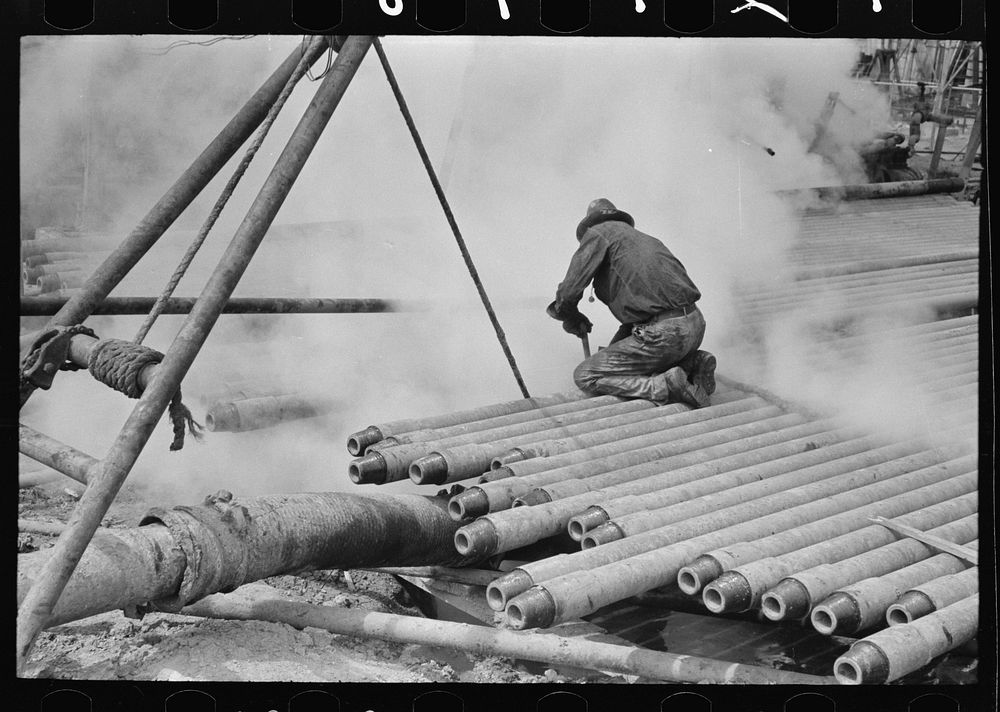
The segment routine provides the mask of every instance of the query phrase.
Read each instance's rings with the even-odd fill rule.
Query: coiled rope
[[[487,295],[446,198],[431,163],[424,146],[380,42],[376,37],[373,44],[397,102],[443,210],[451,228],[463,258],[493,326],[500,344],[523,396],[529,398],[529,394],[508,343]]]

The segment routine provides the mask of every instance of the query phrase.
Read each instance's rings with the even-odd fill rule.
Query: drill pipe
[[[297,394],[283,394],[251,398],[247,398],[215,403],[205,414],[205,426],[210,431],[242,432],[271,427],[283,422],[320,416],[332,410],[334,403],[328,399],[307,397]]]
[[[55,265],[47,264],[34,267],[22,267],[22,280],[26,285],[37,284],[39,279],[47,275],[66,273],[66,274],[78,271],[82,268],[78,266],[72,266],[66,263],[59,263]]]
[[[847,652],[835,661],[834,670],[837,680],[843,684],[877,684],[891,682],[922,667],[935,658],[971,640],[978,632],[979,595],[976,594],[905,625],[893,626],[854,643]]]
[[[97,459],[70,446],[64,444],[23,424],[19,424],[19,452],[83,484],[87,483],[91,472],[98,463]]]
[[[777,477],[748,482],[725,492],[706,495],[698,501],[678,501],[668,493],[663,499],[672,503],[658,508],[655,495],[650,509],[626,514],[588,532],[580,541],[584,548],[594,547],[686,520],[694,513],[714,516],[718,527],[772,513],[788,507],[811,502],[853,489],[866,482],[889,481],[893,478],[940,462],[940,452],[921,450],[917,442],[899,443],[828,460],[824,458],[817,464],[784,473]],[[682,585],[682,590],[690,594],[698,592]]]
[[[821,187],[776,191],[779,196],[799,199],[807,197],[828,201],[843,201],[876,199],[929,194],[958,192],[964,189],[964,181],[957,178],[943,178],[939,179],[904,181]]]
[[[56,273],[44,275],[38,278],[35,283],[42,294],[46,294],[68,289],[74,289],[82,286],[84,281],[82,273],[78,272]]]
[[[270,586],[245,586],[233,594],[211,596],[182,610],[182,614],[240,620],[263,620],[284,623],[300,629],[311,627],[365,639],[374,638],[399,643],[448,648],[480,655],[492,655],[634,675],[655,680],[692,683],[703,682],[738,684],[831,684],[830,678],[686,655],[681,655],[561,635],[521,633],[483,626],[345,608],[316,605],[284,600]]]
[[[884,622],[887,609],[909,588],[945,575],[960,573],[968,567],[966,563],[951,554],[944,553],[935,555],[881,576],[872,577],[856,582],[829,595],[812,610],[810,618],[814,628],[822,634],[833,634],[850,636]]]
[[[592,397],[521,412],[508,414],[435,429],[421,429],[386,437],[370,447],[377,449],[403,444],[436,440],[474,433],[481,433],[508,426],[515,426],[535,422],[542,428],[540,421],[546,421],[551,418],[593,409],[603,406],[626,402],[626,399],[616,396],[605,395]]]
[[[970,260],[979,260],[978,248],[957,251],[927,255],[907,256],[858,261],[847,264],[796,269],[795,274],[795,280],[800,281],[877,271],[885,271],[912,266],[928,264],[938,264],[955,261]]]
[[[524,452],[536,452],[538,456],[613,443],[618,445],[636,437],[653,434],[662,439],[682,438],[713,431],[721,426],[750,421],[769,415],[778,414],[778,409],[772,407],[748,410],[754,404],[755,398],[743,398],[742,400],[694,410],[683,404],[670,404],[633,414],[644,418],[622,416],[559,429],[560,432],[546,431],[532,435],[533,438],[506,439],[490,443],[462,445],[452,447],[436,448],[428,455],[414,461],[410,466],[410,478],[418,484],[443,484],[476,476],[489,469],[492,458],[515,447]],[[555,435],[562,435],[562,439],[549,439]]]
[[[756,538],[766,533],[818,521],[838,532],[864,526],[875,513],[891,511],[891,517],[970,491],[976,487],[976,475],[955,476],[950,462],[832,496],[720,529],[716,527],[690,538],[693,527],[701,521],[711,520],[712,515],[697,518],[598,547],[526,564],[498,579],[492,585],[503,590],[508,600],[505,610],[508,621],[516,627],[547,627],[558,621],[586,615],[608,604],[673,582],[682,567],[708,548]],[[513,596],[518,587],[525,592]]]
[[[616,497],[621,488],[585,492],[583,495],[563,500],[554,508],[551,503],[518,507],[486,515],[457,530],[455,540],[456,549],[461,553],[493,554],[502,551],[509,551],[545,538],[559,534],[582,509]],[[746,462],[746,453],[729,458],[728,470],[724,464],[718,474],[718,461],[711,462],[671,471],[637,481],[647,496],[661,497],[668,491],[675,501],[684,502],[693,508],[688,516],[694,516],[711,509],[699,509],[700,500],[694,498],[731,487],[747,470],[756,471],[756,467],[736,469],[738,462]],[[818,450],[808,450],[810,437],[798,440],[796,451],[815,460]],[[763,474],[749,474],[746,481],[771,475]],[[641,500],[646,498],[632,495],[634,499]],[[670,489],[657,488],[657,483]],[[795,460],[800,456],[792,456],[787,460]],[[553,512],[559,512],[562,516],[553,516]]]
[[[230,298],[222,310],[222,314],[282,314],[381,313],[414,310],[416,305],[395,300],[379,299],[338,299],[255,297],[251,298]],[[111,315],[146,315],[156,301],[156,297],[107,297],[93,310],[92,314]],[[46,316],[56,314],[68,300],[63,297],[20,297],[20,316]],[[164,307],[162,314],[188,314],[196,301],[194,297],[170,297]]]
[[[955,603],[964,598],[978,593],[979,575],[978,567],[970,567],[961,572],[936,578],[905,591],[886,611],[886,621],[891,626],[906,624]]]
[[[741,612],[755,608],[760,604],[762,595],[781,580],[797,571],[817,565],[841,560],[896,541],[898,537],[887,527],[873,525],[775,557],[767,557],[739,566],[728,569],[703,589],[703,599],[707,608],[714,613]],[[978,508],[977,493],[971,493],[903,515],[897,521],[923,529],[930,529],[971,514]]]
[[[901,539],[872,550],[838,561],[822,564],[798,571],[784,578],[763,594],[761,602],[763,613],[772,620],[801,619],[808,615],[811,608],[841,587],[869,577],[888,573],[938,553],[933,548],[913,539]],[[979,534],[975,519],[966,518],[957,523],[942,525],[949,539],[962,543],[973,540]]]
[[[21,256],[26,257],[35,255],[48,254],[55,252],[70,252],[88,255],[95,253],[108,253],[112,245],[107,239],[97,239],[90,237],[63,238],[47,237],[21,241]]]
[[[428,417],[417,419],[404,419],[373,425],[350,436],[348,440],[348,451],[353,455],[363,455],[368,446],[385,438],[414,430],[438,428],[490,418],[495,416],[528,411],[562,403],[586,399],[591,397],[582,391],[555,394],[543,397],[521,399]]]
[[[447,447],[484,447],[493,450],[549,434],[599,429],[609,423],[629,422],[663,416],[672,412],[682,412],[683,408],[677,405],[656,409],[649,401],[631,400],[582,410],[551,418],[497,428],[490,431],[482,431],[456,435],[443,439],[382,446],[387,440],[369,445],[365,455],[349,463],[349,475],[354,482],[360,484],[381,484],[405,479],[415,461]],[[491,442],[492,432],[511,433]]]
[[[719,444],[719,432],[695,437],[699,444],[677,454],[677,443],[660,444],[597,459],[550,469],[521,477],[513,476],[490,482],[482,482],[453,497],[449,504],[449,512],[458,520],[509,509],[521,497],[526,497],[544,487],[551,489],[564,484],[571,491],[551,495],[552,500],[579,492],[592,485],[602,487],[640,480],[680,468],[724,460],[733,456],[746,457],[748,452],[798,437],[823,432],[825,424],[814,422],[801,423],[800,416],[790,414],[735,427],[740,434]],[[526,461],[492,472],[500,472],[532,461]]]
[[[679,585],[686,593],[695,594],[705,585],[716,578],[724,571],[746,562],[757,560],[766,556],[783,554],[867,525],[867,521],[858,526],[848,517],[841,521],[810,522],[761,538],[730,544],[702,556],[683,569],[679,578]],[[958,474],[970,473],[973,486],[975,482],[975,465],[973,456],[968,455],[940,464],[927,465],[926,470],[955,468],[950,470],[953,478]],[[936,457],[924,458],[921,454],[871,468],[874,477],[887,477],[892,482],[894,465],[909,461],[905,466],[911,471]],[[954,497],[968,490],[964,490],[944,498]],[[934,456],[939,456],[943,450],[930,453]],[[845,522],[845,528],[833,529]],[[956,454],[960,449],[954,448],[951,453]],[[929,503],[944,501],[939,499]]]
[[[382,566],[464,565],[471,562],[455,553],[450,543],[456,526],[446,514],[446,499],[413,495],[369,496],[334,492],[268,496],[237,502],[226,492],[220,492],[199,505],[150,510],[136,529],[100,530],[87,548],[46,626],[50,626],[111,610],[154,602],[156,609],[174,611],[211,593],[228,590],[263,578],[313,569],[345,569]],[[52,549],[18,556],[18,605],[37,581]]]

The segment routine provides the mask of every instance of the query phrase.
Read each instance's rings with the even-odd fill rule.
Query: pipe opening
[[[356,456],[361,455],[361,446],[357,438],[352,436],[348,439],[347,444],[347,448],[350,454]]]
[[[206,428],[210,431],[215,431],[215,420],[214,416],[210,412],[205,414],[205,422]]]
[[[581,548],[585,550],[594,548],[598,546],[599,542],[593,537],[589,535],[585,535],[580,540],[581,544]]]
[[[505,612],[509,623],[515,628],[520,629],[524,627],[524,617],[523,613],[517,604],[512,603],[507,605]]]
[[[498,611],[502,611],[506,605],[506,598],[501,590],[491,584],[486,590],[487,602],[491,609]]]
[[[456,548],[460,554],[465,555],[469,554],[472,548],[472,542],[467,533],[459,530],[455,535],[455,544]]]
[[[844,660],[839,660],[836,665],[835,670],[835,676],[842,684],[861,684],[862,673],[858,665],[852,661]]]
[[[349,464],[348,472],[350,479],[356,484],[361,484],[361,473],[360,469],[357,464],[353,463]],[[209,416],[206,416],[207,421]]]
[[[723,612],[725,605],[724,599],[721,592],[711,586],[704,588],[703,595],[703,599],[706,606],[711,612],[719,613]]]
[[[909,612],[905,608],[899,607],[890,607],[887,612],[887,623],[891,626],[901,625],[911,623],[913,619]]]
[[[814,627],[821,633],[830,634],[836,629],[836,618],[830,611],[822,607],[817,607],[812,614],[812,622]]]
[[[776,620],[780,620],[784,617],[785,609],[784,601],[772,594],[764,594],[761,601],[761,607],[763,612],[769,619]]]
[[[449,500],[448,507],[449,515],[456,520],[460,520],[466,517],[465,509],[461,503],[455,499]]]
[[[700,588],[700,583],[696,574],[689,569],[682,569],[678,575],[678,585],[685,593],[692,594],[697,593]]]
[[[568,527],[569,536],[576,541],[581,541],[586,533],[582,523],[575,518],[570,520]]]

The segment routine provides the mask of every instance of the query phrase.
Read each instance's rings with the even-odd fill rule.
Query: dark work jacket
[[[595,294],[622,324],[644,323],[664,311],[693,305],[701,295],[679,260],[658,240],[635,229],[633,219],[626,213],[617,210],[593,214],[584,219],[576,229],[580,245],[572,258],[565,278],[558,287],[556,297],[556,315],[562,319],[572,318],[579,313],[576,305],[582,297],[588,284],[593,281]]]

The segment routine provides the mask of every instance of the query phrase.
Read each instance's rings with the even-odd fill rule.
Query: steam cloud
[[[601,39],[388,38],[384,44],[428,151],[446,181],[449,200],[532,395],[568,389],[581,346],[543,313],[576,245],[574,229],[591,199],[606,196],[635,217],[638,228],[661,238],[683,262],[703,293],[707,348],[720,350],[722,372],[746,373],[737,349],[723,347],[738,318],[733,287],[787,276],[786,250],[798,230],[793,210],[774,190],[857,181],[862,174],[852,148],[888,122],[888,104],[875,90],[849,79],[858,48],[852,41]],[[333,415],[246,434],[215,433],[167,457],[168,425],[161,423],[130,478],[183,500],[224,486],[242,495],[314,489],[348,489],[346,435],[369,424],[513,399],[520,396],[378,63],[370,56],[363,64],[275,223],[358,221],[363,237],[266,241],[235,294],[268,296],[386,297],[424,301],[428,311],[383,315],[223,316],[183,385],[190,403],[223,381],[248,379],[324,394],[340,403]],[[25,39],[21,80],[22,198],[79,157],[89,126],[94,192],[80,220],[118,241],[300,39],[285,36],[163,49],[173,37],[57,38]],[[52,392],[35,396],[22,415],[30,425],[100,457],[134,404],[83,376],[63,374]],[[315,84],[301,82],[177,295],[197,295],[309,100]],[[187,243],[233,169],[229,165],[115,294],[158,294]],[[769,360],[749,367],[791,397],[821,375],[800,367],[794,331],[769,344]],[[829,92],[839,92],[842,101],[827,129],[836,150],[825,159],[807,151]],[[617,326],[602,304],[580,304],[595,323],[594,345],[608,340]],[[139,318],[93,319],[99,335],[132,338]],[[161,317],[146,344],[165,351],[184,317]],[[836,405],[836,390],[810,386],[809,393]],[[786,356],[793,362],[781,379],[769,377]],[[414,489],[399,482],[388,491]]]

